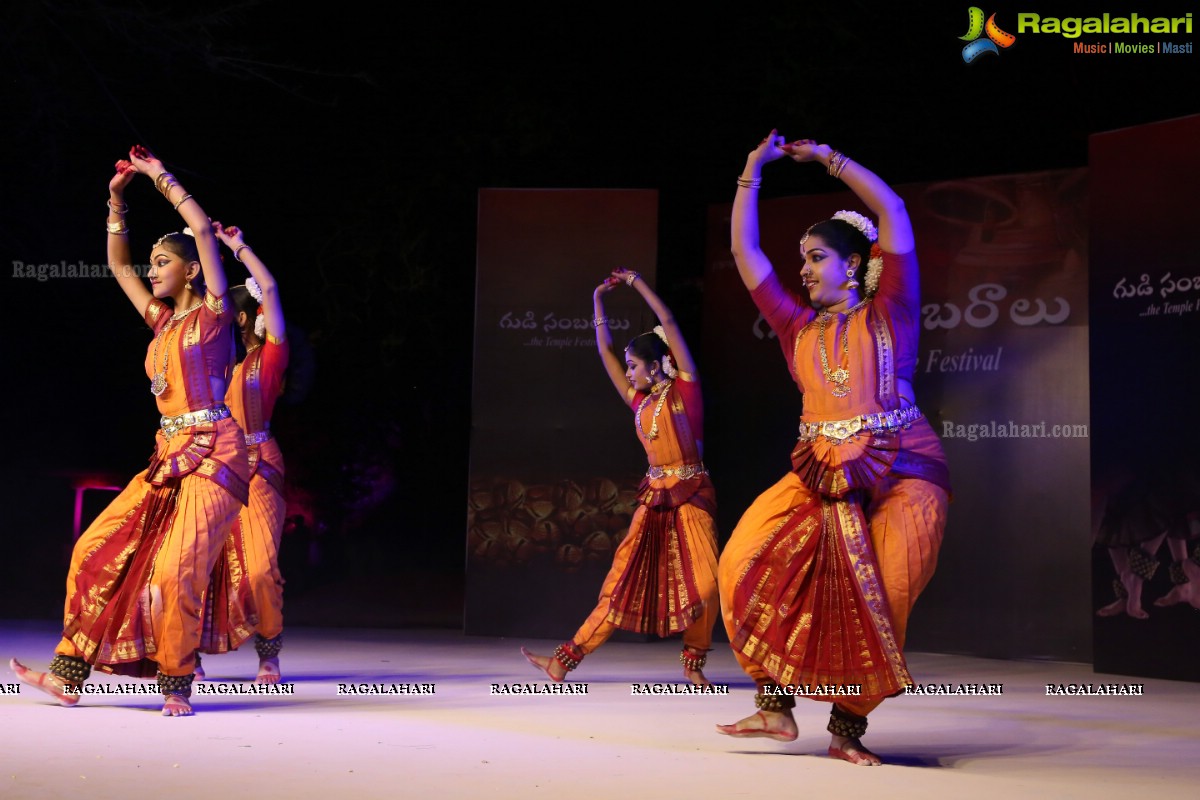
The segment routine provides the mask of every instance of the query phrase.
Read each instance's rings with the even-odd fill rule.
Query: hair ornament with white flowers
[[[664,328],[660,325],[653,327],[653,331],[667,346],[668,352],[661,360],[661,365],[664,373],[671,379],[676,379],[678,372],[674,365],[670,350],[670,343],[667,338]]]
[[[245,286],[250,295],[259,303],[254,324],[254,333],[260,339],[264,339],[266,332],[266,325],[265,318],[262,307],[263,297],[263,291],[255,279],[251,276],[246,279]]]
[[[849,224],[856,228],[870,243],[875,243],[878,238],[877,228],[871,220],[860,213],[850,210],[840,210],[832,216],[832,219],[840,220]]]

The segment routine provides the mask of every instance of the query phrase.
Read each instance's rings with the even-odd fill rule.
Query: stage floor
[[[712,728],[753,712],[752,689],[723,642],[710,656],[707,673],[714,682],[730,684],[729,695],[634,695],[630,684],[674,683],[680,678],[677,641],[609,642],[572,674],[576,691],[586,682],[586,694],[493,694],[492,685],[546,687],[518,651],[521,644],[548,654],[557,642],[464,636],[453,630],[288,629],[281,663],[293,695],[208,694],[195,696],[196,717],[163,719],[158,694],[88,694],[77,707],[63,708],[26,686],[15,695],[9,657],[44,670],[58,638],[54,623],[0,620],[0,710],[0,796],[10,800],[148,793],[173,798],[448,798],[665,799],[820,797],[826,789],[863,797],[912,798],[1196,798],[1200,784],[1200,685],[1093,673],[1090,665],[1001,661],[922,653],[909,654],[910,669],[919,684],[1003,684],[1000,695],[914,695],[888,700],[873,714],[866,743],[888,762],[881,768],[858,767],[825,757],[827,705],[802,700],[796,711],[802,735],[793,743],[723,737]],[[252,646],[204,660],[210,683],[230,691],[249,688],[256,661]],[[1047,696],[1047,684],[1143,684],[1142,696]],[[395,684],[431,694],[339,694],[339,684]],[[148,683],[102,675],[90,683],[118,689]]]

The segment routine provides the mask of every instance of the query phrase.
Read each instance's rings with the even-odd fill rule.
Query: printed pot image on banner
[[[607,569],[616,546],[625,538],[636,505],[637,481],[628,479],[595,478],[582,485],[572,480],[527,485],[518,479],[498,477],[477,481],[471,488],[468,512],[468,559],[473,568],[498,570],[523,567],[526,574],[548,571],[574,573],[589,565],[602,565]]]

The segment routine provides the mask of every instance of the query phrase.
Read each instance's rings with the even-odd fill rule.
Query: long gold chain
[[[174,324],[182,320],[193,311],[200,307],[200,301],[193,306],[185,310],[172,315],[170,319],[155,338],[155,346],[152,361],[152,366],[158,365],[159,347],[164,338],[168,339],[161,369],[156,371],[151,381],[151,391],[156,397],[162,395],[168,386],[166,376],[172,343],[182,325]]]
[[[823,373],[827,381],[834,384],[832,394],[836,397],[844,397],[850,394],[848,364],[849,366],[849,345],[848,334],[852,315],[862,308],[869,301],[863,300],[845,313],[845,323],[842,334],[842,349],[844,365],[835,370],[830,369],[826,345],[826,325],[832,315],[827,311],[823,311],[818,318],[818,336],[820,344],[819,354]]]
[[[653,387],[640,404],[637,410],[636,417],[638,429],[644,439],[648,441],[656,439],[658,435],[658,418],[666,401],[667,395],[674,381],[667,380]],[[656,393],[660,395],[652,416],[652,423],[650,431],[646,432],[642,424],[642,413],[650,400]]]

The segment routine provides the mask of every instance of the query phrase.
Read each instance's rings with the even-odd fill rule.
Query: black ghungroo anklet
[[[1129,551],[1129,558],[1130,568],[1133,573],[1147,582],[1152,579],[1159,565],[1158,561],[1140,547],[1131,547]]]
[[[557,646],[552,657],[567,671],[571,671],[577,668],[585,655],[573,642],[565,642]]]
[[[1113,590],[1117,598],[1117,599],[1124,600],[1128,598],[1128,591],[1121,581],[1118,579],[1114,579],[1112,583]]]
[[[759,686],[755,698],[755,705],[760,711],[781,712],[794,708],[796,704],[794,696],[782,693],[779,686],[773,682]]]
[[[1187,584],[1190,580],[1184,568],[1185,561],[1174,561],[1169,568],[1169,573],[1172,583],[1176,585]]]
[[[172,676],[166,675],[159,671],[156,676],[157,683],[163,695],[178,695],[189,699],[192,693],[191,688],[194,677],[194,673],[181,676]]]
[[[91,668],[89,664],[81,658],[62,655],[56,655],[52,660],[48,668],[49,672],[69,684],[82,685],[90,675]]]
[[[686,671],[701,671],[707,662],[707,652],[696,653],[686,647],[681,652],[679,656],[680,661]]]
[[[255,645],[255,649],[260,658],[264,660],[277,657],[282,647],[282,633],[270,639],[267,639],[256,633]]]
[[[855,715],[841,709],[835,704],[832,708],[827,729],[831,734],[853,739],[860,739],[865,733],[868,726],[867,718]]]

